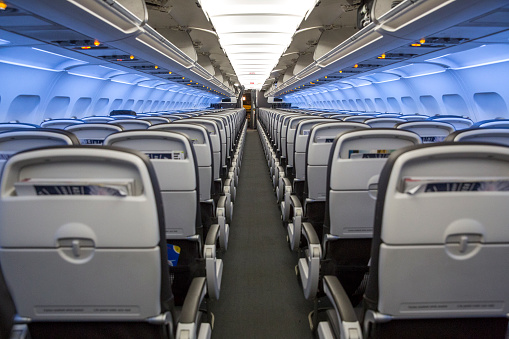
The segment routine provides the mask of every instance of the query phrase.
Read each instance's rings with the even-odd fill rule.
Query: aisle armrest
[[[216,243],[220,235],[220,226],[217,224],[213,224],[210,228],[205,241],[204,252],[204,256],[206,264],[207,287],[210,298],[219,299],[222,275],[223,268],[223,264],[221,259],[217,259],[216,247]]]
[[[217,204],[216,213],[217,218],[220,230],[219,241],[221,249],[226,250],[228,246],[229,230],[229,226],[226,222],[227,210],[228,201],[227,196],[222,195],[224,196],[220,196]]]
[[[276,174],[277,176],[277,181],[276,194],[278,203],[280,203],[282,201],[284,194],[284,181],[282,180],[284,177],[284,167],[280,164],[277,168]]]
[[[290,200],[289,213],[289,218],[291,218],[292,222],[288,224],[287,228],[290,245],[291,250],[295,251],[299,248],[301,235],[301,229],[303,214],[303,210],[302,205],[298,197],[294,195],[290,195],[289,202]]]
[[[324,291],[331,303],[333,304],[340,328],[341,338],[352,339],[362,339],[362,335],[361,328],[352,305],[347,295],[337,277],[333,276],[324,276],[323,283]]]
[[[282,189],[281,213],[283,222],[288,222],[289,220],[290,208],[290,198],[292,191],[292,186],[291,181],[287,178],[285,177],[281,177],[282,183],[281,185]]]
[[[182,339],[211,338],[211,331],[210,324],[206,323],[200,323],[200,318],[201,314],[200,310],[200,306],[207,292],[206,281],[205,277],[198,277],[193,279],[187,294],[177,326],[176,339]]]
[[[214,179],[214,183],[213,181],[214,187],[214,193],[217,194],[221,194],[223,189],[223,183],[221,178]]]
[[[316,295],[318,288],[320,268],[320,262],[322,254],[320,242],[318,237],[312,225],[305,221],[302,225],[302,232],[307,242],[308,248],[306,251],[306,257],[299,259],[298,266],[302,284],[304,295],[306,299],[313,299]]]

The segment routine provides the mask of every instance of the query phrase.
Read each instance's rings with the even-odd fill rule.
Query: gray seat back
[[[286,145],[281,145],[286,148],[287,165],[294,166],[294,155],[295,147],[294,143],[295,141],[295,137],[298,125],[302,120],[315,119],[321,119],[316,117],[308,115],[303,116],[298,116],[290,118],[286,132],[286,136],[285,141]],[[325,118],[320,118],[323,119]]]
[[[172,123],[177,124],[183,123],[186,124],[191,123],[200,125],[206,128],[209,134],[211,142],[213,153],[213,162],[214,166],[213,171],[213,176],[215,180],[220,178],[222,162],[221,149],[221,138],[218,125],[215,121],[198,118],[194,118],[186,121],[182,120],[175,121]]]
[[[80,120],[84,121],[86,123],[106,123],[110,121],[115,120],[113,117],[107,116],[88,116],[90,117],[85,117]]]
[[[454,132],[447,137],[446,141],[455,141],[486,143],[495,143],[504,145],[509,146],[509,128],[477,128],[475,129],[466,129]]]
[[[26,151],[14,155],[6,164],[1,178],[0,199],[0,261],[2,270],[13,297],[20,319],[30,319],[29,327],[41,322],[56,322],[48,330],[68,322],[147,322],[169,311],[171,295],[163,233],[162,214],[155,175],[146,157],[133,151],[85,146],[65,146]]]
[[[205,201],[210,199],[211,197],[213,178],[213,154],[211,142],[209,134],[206,128],[200,125],[189,123],[172,124],[160,124],[151,126],[148,130],[160,130],[180,133],[186,135],[192,143],[196,156],[199,174],[199,185],[200,201]]]
[[[290,124],[291,119],[294,118],[301,117],[305,117],[307,116],[301,114],[297,114],[293,113],[295,114],[290,114],[284,117],[281,124],[280,129],[280,133],[279,137],[280,143],[281,157],[288,158],[287,149],[287,137],[288,131]]]
[[[200,117],[200,119],[214,121],[217,125],[219,129],[219,133],[221,141],[221,161],[222,167],[226,166],[227,160],[228,155],[229,157],[230,151],[230,140],[229,129],[226,125],[224,119],[216,116],[205,115]]]
[[[134,149],[143,152],[150,158],[157,175],[164,211],[164,216],[167,239],[184,239],[197,235],[197,228],[201,226],[198,198],[199,194],[197,165],[195,153],[188,138],[184,135],[179,133],[157,130],[140,130],[136,131],[126,131],[110,135],[104,140],[105,145]]]
[[[411,114],[407,115],[401,115],[400,118],[405,119],[405,120],[410,122],[411,121],[421,121],[429,119],[430,117],[426,115],[414,114]]]
[[[325,201],[327,189],[327,171],[330,155],[331,148],[336,137],[342,133],[353,130],[360,129],[369,129],[370,127],[362,123],[354,122],[336,122],[323,124],[313,126],[310,131],[306,154],[306,169],[307,197],[311,199]]]
[[[469,128],[473,125],[473,121],[467,118],[457,117],[445,117],[441,118],[439,117],[435,117],[434,116],[433,121],[437,121],[449,123],[455,127],[455,130],[459,130]]]
[[[378,117],[367,119],[363,122],[373,128],[393,128],[396,124],[406,122],[406,120],[404,119],[393,117],[382,117],[376,116]]]
[[[509,217],[509,148],[504,146],[464,143],[445,143],[411,148],[397,152],[390,158],[381,174],[379,194],[376,210],[371,269],[365,300],[369,309],[366,318],[372,329],[398,326],[398,320],[405,320],[403,326],[413,326],[412,320],[419,319],[421,331],[435,330],[435,333],[453,333],[456,338],[477,337],[504,338],[506,334],[509,309],[509,295],[506,290],[509,283],[509,265],[501,264],[500,259],[509,257],[509,230],[506,226],[506,221]],[[385,324],[377,322],[374,318],[383,315],[389,322]],[[441,318],[441,323],[432,321]]]
[[[77,119],[51,119],[53,120],[48,120],[41,123],[40,125],[42,128],[46,128],[63,129],[68,126],[75,124],[82,124],[85,122],[84,121]]]
[[[351,115],[353,116],[346,117],[342,120],[344,121],[351,122],[363,122],[367,119],[373,118],[376,116],[372,115]]]
[[[136,119],[144,120],[150,122],[152,126],[153,125],[169,123],[170,121],[168,118],[156,116],[148,116],[144,117],[139,117]]]
[[[79,140],[80,144],[85,145],[102,145],[106,137],[111,134],[118,132],[123,131],[123,129],[120,125],[104,123],[88,123],[84,124],[70,125],[64,129],[73,133]]]
[[[23,123],[11,122],[7,122],[5,123],[0,123],[0,132],[7,131],[11,130],[24,128],[26,129],[30,129],[39,128],[40,126],[32,124]]]
[[[428,143],[439,142],[444,141],[447,136],[451,133],[455,131],[454,126],[450,124],[445,122],[433,121],[414,121],[401,123],[394,126],[398,129],[410,131],[417,133],[421,137],[422,143]]]
[[[317,124],[326,123],[334,123],[338,120],[322,118],[317,119],[306,119],[299,122],[297,126],[294,138],[294,161],[293,159],[294,167],[295,179],[305,180],[306,175],[306,154],[309,137],[311,128]]]
[[[79,141],[72,133],[57,129],[48,129],[38,128],[36,129],[23,129],[1,132],[0,135],[0,170],[1,170],[5,162],[13,155],[18,152],[34,148],[54,146],[73,145],[78,145]]]
[[[148,121],[137,119],[134,117],[132,118],[120,119],[116,119],[112,121],[111,121],[107,123],[113,124],[120,125],[125,131],[130,130],[149,129],[147,128],[151,126],[151,123]]]
[[[346,132],[338,136],[331,149],[327,179],[327,195],[326,212],[330,234],[343,238],[372,238],[373,222],[379,175],[390,153],[397,149],[421,143],[418,135],[412,132],[392,129],[368,129]]]
[[[493,120],[477,123],[474,125],[481,128],[493,127],[498,128],[504,128],[509,127],[509,119],[493,119]]]

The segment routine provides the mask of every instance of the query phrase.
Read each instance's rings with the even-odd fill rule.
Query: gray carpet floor
[[[246,139],[243,159],[230,234],[228,251],[222,255],[224,262],[224,269],[220,300],[210,302],[210,310],[215,314],[215,323],[212,339],[261,338],[271,338],[308,339],[312,338],[307,316],[313,308],[312,302],[306,301],[296,276],[294,268],[297,263],[297,256],[289,250],[286,240],[286,231],[282,225],[267,166],[257,131],[248,129]]]

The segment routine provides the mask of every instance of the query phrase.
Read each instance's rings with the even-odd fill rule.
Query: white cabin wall
[[[74,75],[64,71],[59,72],[4,63],[0,63],[1,84],[0,89],[0,122],[17,120],[21,122],[39,124],[45,119],[70,117],[74,116],[81,118],[90,115],[107,115],[112,109],[132,109],[140,113],[185,108],[201,109],[209,107],[211,103],[221,100],[214,96],[186,93],[185,88],[165,90],[133,84],[129,84],[82,76]]]
[[[332,85],[317,87],[316,91],[329,88],[328,93],[309,93],[304,92],[285,96],[285,101],[292,103],[296,106],[310,108],[328,108],[324,101],[334,103],[335,108],[356,111],[371,111],[373,106],[377,112],[399,112],[405,114],[411,114],[440,115],[449,114],[466,116],[476,121],[500,117],[509,118],[509,87],[506,82],[509,77],[509,61],[502,61],[494,63],[464,68],[448,68],[441,72],[399,78],[398,80],[367,84],[363,82],[358,86],[355,80],[339,83],[345,87],[350,86],[352,87],[332,91]]]

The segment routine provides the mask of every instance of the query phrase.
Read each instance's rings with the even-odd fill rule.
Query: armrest
[[[283,222],[288,222],[289,220],[290,204],[290,198],[292,191],[292,186],[291,181],[287,178],[282,176],[281,180],[281,184],[280,184],[282,188],[281,191],[282,198],[281,204],[281,208],[282,218]]]
[[[284,195],[284,189],[285,183],[283,179],[285,176],[284,171],[284,167],[280,165],[279,165],[276,172],[277,174],[277,180],[276,193],[277,201],[279,204],[282,200]]]
[[[229,178],[225,179],[224,186],[224,194],[228,196],[229,195],[231,201],[233,201],[235,199],[233,198],[236,185],[236,176],[233,172],[232,178],[230,178],[230,171],[229,176]]]
[[[286,176],[289,177],[293,177],[293,171],[294,167],[291,165],[286,165]]]
[[[215,178],[213,183],[214,185],[214,194],[220,194],[222,193],[223,185],[221,177],[216,179]]]
[[[290,245],[291,250],[295,251],[299,248],[301,235],[301,228],[303,213],[302,205],[299,199],[295,195],[291,195],[289,198],[290,203],[289,210],[293,210],[293,216],[289,211],[289,218],[291,218],[292,222],[288,224],[287,228]]]
[[[176,339],[193,338],[199,338],[199,332],[206,332],[210,333],[210,324],[200,324],[199,317],[200,319],[200,312],[199,307],[207,292],[206,284],[206,280],[204,277],[194,278],[188,291],[177,326]]]
[[[298,197],[297,196],[292,194],[291,196],[290,194],[290,201],[291,205],[295,208],[299,208],[302,209],[302,204]]]
[[[204,251],[203,255],[205,259],[206,267],[207,287],[209,295],[212,298],[219,299],[222,275],[223,268],[223,264],[221,259],[217,259],[216,250],[216,243],[220,235],[220,226],[217,224],[213,224],[210,228],[205,241]]]
[[[229,226],[226,222],[227,210],[228,201],[227,196],[219,196],[219,199],[217,203],[216,214],[219,226],[220,232],[219,238],[220,248],[226,250],[228,246],[229,230]]]
[[[306,299],[312,299],[317,295],[320,269],[320,261],[322,253],[320,243],[317,235],[312,225],[305,221],[302,226],[302,231],[307,242],[308,246],[305,257],[300,259],[298,266],[304,293]]]
[[[226,209],[226,211],[225,216],[228,222],[230,222],[232,218],[233,213],[232,198],[231,200],[232,194],[232,187],[234,187],[233,183],[234,182],[228,179],[224,179],[222,190],[221,194],[225,196],[226,196],[226,201],[224,205]]]
[[[281,155],[280,158],[280,163],[283,167],[283,169],[286,164],[286,157]]]
[[[302,230],[305,237],[307,241],[308,245],[320,245],[320,240],[314,228],[311,223],[305,221],[302,225]]]
[[[204,257],[206,257],[207,252],[207,248],[213,246],[213,253],[215,257],[216,240],[217,242],[220,232],[220,228],[218,224],[212,224],[207,234],[205,241]]]
[[[341,338],[362,338],[362,332],[353,307],[347,295],[337,277],[333,276],[325,276],[323,280],[323,285],[325,293],[333,305],[337,315],[340,328]]]

